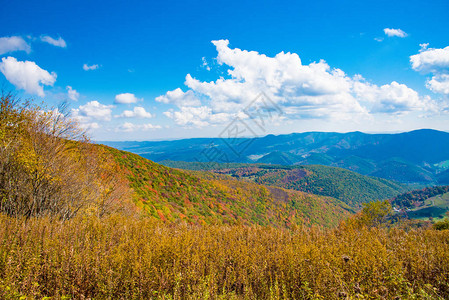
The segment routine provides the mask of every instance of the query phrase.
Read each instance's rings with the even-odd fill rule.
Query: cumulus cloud
[[[200,107],[181,107],[180,111],[175,111],[171,110],[164,112],[164,115],[174,120],[176,124],[183,126],[188,126],[203,127],[212,124],[219,124],[225,122],[229,122],[234,115],[226,113],[213,113],[212,109],[206,106],[202,106]]]
[[[11,52],[18,51],[24,51],[28,53],[32,50],[31,49],[30,45],[21,37],[17,36],[12,36],[10,37],[1,37],[0,40],[0,55]]]
[[[432,49],[434,48],[427,49],[427,45],[426,47],[421,49],[420,53],[410,56],[410,61],[414,70],[425,73],[435,73],[449,70],[449,46],[441,49]]]
[[[66,48],[67,46],[65,40],[64,40],[60,37],[57,39],[55,39],[47,35],[43,35],[40,37],[41,41],[42,41],[49,44],[57,47]]]
[[[398,37],[403,38],[407,36],[407,32],[406,34],[403,30],[399,29],[385,28],[384,31],[385,35],[387,35],[389,37]]]
[[[136,103],[143,100],[136,97],[134,94],[130,93],[123,93],[115,96],[115,103],[122,104],[131,104]]]
[[[87,71],[91,70],[95,70],[99,68],[99,65],[97,64],[90,65],[86,64],[83,65],[83,70]]]
[[[122,112],[123,113],[115,117],[132,118],[152,118],[152,117],[151,113],[146,111],[144,107],[134,107],[134,109],[132,110],[126,110]]]
[[[420,97],[418,93],[404,84],[400,84],[394,81],[390,84],[387,84],[380,87],[369,83],[359,81],[354,83],[354,90],[358,98],[363,99],[372,104],[369,109],[371,113],[402,114],[413,111],[434,111],[437,109],[435,103],[426,97]]]
[[[39,67],[35,62],[29,61],[17,61],[17,59],[13,57],[3,57],[0,66],[0,70],[9,82],[19,89],[22,89],[31,94],[35,94],[41,97],[45,96],[43,88],[44,85],[51,86],[55,83],[57,76],[54,72],[49,73],[49,72]]]
[[[72,109],[72,113],[73,117],[77,119],[81,123],[89,123],[93,121],[110,121],[111,119],[113,105],[104,105],[97,101],[92,101],[80,106],[76,109]]]
[[[168,104],[168,103],[177,105],[178,107],[189,106],[197,106],[201,105],[201,101],[195,96],[193,90],[189,90],[185,93],[179,88],[176,89],[172,91],[168,91],[165,95],[160,96],[155,99],[156,101]]]
[[[331,67],[323,60],[304,65],[297,53],[282,52],[272,57],[253,51],[229,48],[229,40],[212,41],[218,52],[217,63],[228,67],[228,78],[221,77],[209,82],[198,80],[187,73],[185,81],[187,92],[178,88],[156,98],[159,102],[176,105],[177,109],[169,109],[164,114],[182,126],[195,126],[200,127],[227,122],[244,110],[262,92],[278,107],[285,113],[285,118],[292,119],[323,119],[341,120],[365,118],[371,114],[402,114],[417,110],[430,111],[433,104],[429,99],[420,96],[417,92],[403,84],[394,82],[380,86],[371,84],[358,75],[351,78],[343,70]]]
[[[436,93],[445,94],[445,95],[449,95],[449,74],[437,74],[427,81],[426,86],[429,89]]]
[[[78,101],[79,97],[79,93],[70,86],[68,86],[67,85],[66,90],[67,88],[68,98],[74,101]]]
[[[115,130],[118,131],[128,132],[141,131],[146,131],[152,129],[159,129],[162,127],[161,126],[148,123],[144,124],[135,124],[128,122],[126,122],[120,126]]]
[[[426,87],[436,93],[445,95],[449,95],[449,46],[439,49],[431,48],[427,48],[429,44],[421,44],[421,49],[419,53],[414,55],[410,56],[410,61],[413,69],[424,74],[433,74],[433,76],[427,80]]]
[[[339,96],[350,88],[351,82],[344,72],[338,69],[331,69],[325,61],[303,65],[298,55],[294,53],[286,53],[282,52],[273,57],[268,57],[257,52],[228,48],[228,40],[212,41],[218,52],[217,62],[231,67],[228,72],[232,79],[220,78],[214,82],[202,82],[187,74],[185,84],[197,94],[204,95],[210,99],[211,108],[215,111],[222,112],[231,112],[242,108],[247,105],[262,91],[266,92],[275,103],[313,108],[318,108],[329,103],[339,104],[343,98]],[[349,97],[344,99],[344,105],[348,111],[362,111],[355,100]]]

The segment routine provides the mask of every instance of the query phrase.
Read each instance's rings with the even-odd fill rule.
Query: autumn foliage
[[[352,211],[347,205],[336,199],[242,181],[218,174],[175,170],[156,164],[136,155],[90,143],[74,121],[61,110],[48,110],[29,103],[19,103],[12,95],[2,95],[0,103],[0,299],[449,299],[449,233],[446,222],[437,228],[398,225],[391,222],[391,206],[388,201],[366,204],[360,213],[348,218]],[[134,213],[133,207],[139,207],[142,214]]]
[[[209,172],[200,172],[172,169],[150,161],[138,155],[108,147],[102,146],[104,150],[112,154],[117,163],[121,168],[133,191],[133,198],[136,205],[153,218],[161,219],[168,222],[178,222],[183,220],[193,224],[221,224],[268,225],[278,227],[288,227],[294,225],[317,225],[325,227],[333,227],[353,213],[353,209],[338,199],[275,187],[267,187],[263,185]]]
[[[140,219],[111,215],[101,219],[76,217],[65,222],[43,218],[31,218],[26,223],[20,218],[0,216],[0,298],[15,299],[26,296],[30,299],[49,297],[53,299],[101,299],[447,299],[449,295],[449,230],[409,229],[361,226],[349,221],[334,229],[323,230],[318,228],[297,227],[290,229],[261,226],[168,224],[146,218]]]
[[[3,94],[0,99],[0,211],[12,216],[23,216],[27,217],[48,215],[68,219],[80,212],[87,212],[101,215],[122,205],[127,195],[127,183],[121,178],[116,176],[117,168],[113,160],[103,153],[101,149],[90,143],[76,122],[64,113],[64,107],[50,110],[38,106],[30,102],[20,102],[12,94]]]

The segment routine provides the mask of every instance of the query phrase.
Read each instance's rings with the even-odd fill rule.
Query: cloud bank
[[[375,114],[406,114],[413,111],[435,111],[435,104],[430,98],[420,96],[417,92],[403,84],[394,81],[380,86],[368,82],[360,75],[350,77],[343,70],[329,66],[324,60],[304,65],[298,53],[282,52],[272,57],[253,51],[230,48],[228,40],[211,41],[218,53],[216,59],[219,64],[228,68],[227,76],[208,82],[199,80],[187,73],[185,80],[185,92],[179,87],[156,98],[158,102],[174,105],[176,107],[166,111],[164,115],[174,120],[178,125],[200,127],[227,122],[239,114],[243,119],[242,110],[262,92],[284,112],[287,119],[314,119],[351,120],[368,117]]]

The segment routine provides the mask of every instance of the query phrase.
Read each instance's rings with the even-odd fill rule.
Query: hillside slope
[[[172,167],[199,170],[203,169],[210,170],[216,173],[231,175],[233,177],[247,179],[256,183],[301,191],[314,194],[333,197],[338,199],[353,207],[359,207],[361,203],[390,198],[406,191],[407,189],[404,185],[384,179],[366,176],[345,169],[318,165],[294,166],[267,165],[261,164],[216,164],[163,161],[162,164]]]
[[[255,224],[281,226],[289,226],[295,224],[334,226],[341,220],[354,212],[351,208],[341,201],[330,197],[325,197],[281,188],[269,187],[254,183],[241,181],[224,175],[202,172],[183,171],[169,168],[153,162],[134,154],[108,147],[102,146],[113,155],[115,160],[123,170],[123,175],[129,181],[134,193],[134,202],[153,217],[169,222],[175,222],[185,220],[191,223],[228,223]]]
[[[444,219],[446,214],[449,212],[449,186],[437,186],[433,187],[427,187],[423,189],[411,191],[397,196],[389,200],[394,207],[397,214],[407,218],[428,220],[429,218],[438,219]]]

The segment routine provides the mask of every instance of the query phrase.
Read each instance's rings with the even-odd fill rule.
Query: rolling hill
[[[320,165],[290,166],[255,164],[217,164],[195,163],[168,161],[162,161],[164,165],[177,168],[201,170],[209,170],[216,173],[229,175],[238,178],[246,179],[256,183],[296,190],[319,195],[334,197],[354,207],[359,207],[361,203],[390,198],[406,191],[407,187],[402,184],[380,178],[365,176],[342,168],[330,167]]]

